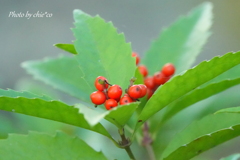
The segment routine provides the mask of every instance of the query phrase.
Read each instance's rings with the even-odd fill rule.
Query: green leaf
[[[33,131],[39,131],[47,133],[55,133],[57,129],[58,130],[61,130],[66,133],[70,134],[74,134],[77,127],[76,127],[55,121],[41,118],[30,116],[22,114],[14,113],[9,113],[1,111],[0,114],[0,139],[2,138],[6,138],[9,132],[10,133],[25,133],[30,130]]]
[[[214,96],[202,101],[203,102],[197,103],[198,105],[197,107],[195,104],[197,110],[197,108],[202,108],[195,113],[194,118],[195,119],[200,119],[207,115],[214,113],[221,109],[228,108],[234,106],[238,106],[239,104],[239,100],[240,92],[239,94],[240,85],[238,85],[227,90]],[[191,109],[194,109],[195,107],[194,108]]]
[[[82,77],[84,76],[82,72],[78,66],[78,63],[74,58],[70,57],[62,56],[55,59],[51,59],[47,58],[41,61],[28,61],[23,63],[22,66],[24,68],[37,79],[38,79],[58,89],[67,93],[84,101],[89,102],[90,102],[90,98],[89,97],[90,93],[85,81]]]
[[[239,114],[235,113],[223,113],[221,114],[209,115],[202,119],[193,123],[187,127],[181,132],[174,137],[172,139],[170,143],[164,152],[162,156],[164,160],[169,160],[176,159],[181,160],[190,159],[195,156],[226,141],[227,141],[240,135],[240,118]]]
[[[216,83],[209,84],[209,85],[205,87],[199,86],[201,87],[197,88],[188,94],[185,95],[181,97],[166,107],[167,109],[163,116],[162,121],[165,121],[173,116],[177,113],[191,105],[197,102],[207,98],[213,95],[223,91],[233,86],[240,84],[240,78],[236,79],[230,80],[226,80]]]
[[[136,103],[131,103],[126,105],[120,106],[115,109],[114,109],[108,113],[105,117],[105,119],[111,122],[120,128],[120,127],[123,128],[124,126],[128,121],[131,117],[138,106],[139,104],[139,102],[134,102]]]
[[[45,84],[35,80],[31,78],[24,77],[24,78],[19,79],[15,84],[14,86],[15,90],[22,91],[20,90],[25,90],[34,94],[41,95],[43,94],[48,96],[52,98],[53,99],[59,99],[61,96],[57,90],[55,90],[47,85]]]
[[[85,81],[85,85],[89,90],[88,94],[96,90],[93,84],[97,76],[103,76],[107,78],[110,84],[116,84],[120,85],[123,89],[127,88],[129,84],[129,80],[134,76],[136,67],[135,58],[131,56],[132,53],[130,44],[125,42],[125,38],[123,34],[118,34],[116,29],[111,22],[106,23],[103,19],[98,16],[92,17],[86,14],[79,10],[74,10],[75,27],[76,28],[72,29],[76,40],[74,43],[75,48],[78,53],[75,57],[79,63],[80,68],[84,76],[82,77]]]
[[[238,85],[218,94],[208,98],[198,103],[196,103],[190,108],[186,109],[186,111],[181,112],[177,115],[175,116],[181,115],[183,116],[192,112],[195,110],[199,110],[191,115],[192,119],[196,119],[194,120],[200,119],[206,116],[207,115],[212,114],[216,112],[221,109],[228,108],[234,106],[238,106],[239,104],[239,99],[240,95],[239,88],[240,90],[240,85]],[[185,120],[189,122],[192,120]]]
[[[79,114],[79,110],[62,102],[53,100],[49,101],[43,100],[44,99],[39,99],[39,97],[35,97],[31,95],[27,98],[23,97],[19,97],[24,95],[21,93],[18,95],[16,91],[9,90],[6,95],[2,94],[0,96],[0,110],[10,111],[11,112],[20,113],[36,117],[48,119],[56,121],[61,122],[80,127],[97,132],[112,139],[112,138],[105,128],[99,123],[94,126],[95,127],[90,126],[86,120],[85,119],[83,114]],[[1,93],[4,93],[4,91],[0,89]]]
[[[180,112],[164,123],[159,126],[155,126],[161,121],[162,112],[163,114],[164,112],[166,108],[165,108],[153,116],[154,119],[150,118],[150,124],[152,124],[151,128],[156,129],[151,133],[156,133],[153,136],[154,142],[153,146],[157,157],[159,157],[162,155],[162,151],[166,148],[169,143],[174,135],[179,132],[183,130],[183,129],[194,121],[201,119],[206,116],[214,113],[220,109],[226,108],[227,107],[238,106],[239,104],[239,93],[240,85],[238,85],[211,97],[208,98],[200,102],[193,104],[191,107],[187,108],[181,112]]]
[[[191,69],[187,71],[182,75],[175,76],[166,83],[158,88],[153,95],[148,101],[146,105],[142,111],[138,119],[138,122],[135,128],[135,130],[141,126],[145,121],[157,112],[175,100],[184,95],[190,92],[201,85],[212,79],[220,74],[237,65],[240,63],[240,52],[235,52],[237,53],[228,53],[223,56],[219,57],[215,57],[209,61],[204,61],[202,62],[198,65]]]
[[[83,101],[91,103],[89,96],[92,92],[96,90],[94,86],[94,82],[97,76],[105,76],[111,84],[119,84],[124,90],[129,85],[129,81],[134,75],[136,67],[135,60],[131,55],[131,49],[130,44],[125,42],[124,34],[118,34],[116,28],[113,27],[112,23],[107,23],[98,16],[92,17],[77,10],[74,11],[75,24],[76,28],[72,29],[77,40],[74,42],[74,46],[78,53],[75,57],[77,61],[73,58],[63,56],[56,59],[46,59],[42,61],[31,61],[23,63],[23,67],[37,79],[41,80],[50,85],[82,100]]]
[[[56,45],[56,47],[66,51],[73,54],[77,54],[76,50],[75,49],[73,44],[54,44],[55,47]]]
[[[147,52],[141,62],[148,67],[149,73],[151,76],[157,71],[161,70],[162,66],[167,63],[173,63],[176,68],[176,73],[179,73],[190,68],[193,64],[198,54],[210,35],[209,29],[212,23],[212,4],[208,2],[203,4],[194,10],[186,17],[182,17],[168,28],[163,30],[160,36],[152,43],[151,48]]]
[[[11,116],[10,116],[4,112],[1,111],[0,114],[0,139],[5,138],[7,137],[8,133],[16,133],[19,129],[17,123],[16,125],[16,121],[14,121],[15,119],[13,120]]]
[[[15,130],[14,132],[12,131],[6,133],[17,133],[19,134],[26,133],[30,130],[31,131],[37,131],[46,133],[53,134],[58,130],[59,132],[59,130],[69,134],[74,135],[76,131],[77,127],[63,123],[47,119],[40,118],[26,115],[22,114],[14,113],[9,115],[11,115],[11,118],[7,121],[14,121],[11,123],[14,123]],[[14,120],[11,120],[12,119]]]
[[[7,90],[0,89],[0,97],[4,96],[7,97],[15,98],[19,97],[32,98],[39,98],[43,100],[49,101],[52,100],[51,98],[45,95],[39,95],[31,93],[32,92],[24,91],[20,92],[9,89]]]
[[[240,78],[240,65],[238,65],[234,67],[225,72],[218,76],[214,78],[208,82],[202,85],[203,86],[205,86],[209,84],[219,82],[223,80],[230,79],[235,79]]]
[[[219,159],[221,160],[239,160],[240,156],[240,154],[234,154],[227,157]]]
[[[230,107],[232,108],[227,108],[219,110],[220,111],[215,112],[215,114],[222,113],[240,113],[240,107]]]
[[[144,84],[144,78],[142,74],[140,72],[138,68],[135,70],[135,76],[134,76],[136,79],[137,80],[133,83],[136,84]]]
[[[134,112],[138,106],[139,104],[139,102],[134,102],[136,103],[126,104],[128,105],[119,106],[108,111],[103,112],[97,111],[82,104],[77,104],[76,107],[80,109],[80,113],[82,113],[89,124],[93,126],[100,122],[103,118],[104,118],[115,125],[119,128],[123,128],[124,126],[128,121],[131,117]]]
[[[29,132],[29,134],[27,135],[10,134],[8,138],[4,140],[0,140],[0,146],[1,148],[0,153],[4,160],[15,160],[19,159],[30,160],[34,159],[38,160],[59,159],[57,160],[75,159],[79,159],[90,160],[94,159],[103,160],[107,160],[107,159],[102,152],[97,152],[82,140],[74,136],[74,138],[60,132],[59,132],[54,136],[49,135],[35,132]]]

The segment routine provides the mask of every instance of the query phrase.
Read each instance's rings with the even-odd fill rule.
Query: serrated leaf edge
[[[146,109],[146,105],[151,102],[151,101],[156,95],[160,89],[164,87],[164,88],[168,86],[169,83],[173,81],[177,81],[177,79],[181,77],[195,69],[195,68],[200,67],[206,63],[208,63],[212,61],[215,61],[216,59],[220,59],[224,57],[228,57],[230,55],[239,54],[240,56],[240,51],[238,52],[229,52],[221,56],[216,56],[212,58],[209,60],[202,61],[202,62],[190,69],[183,72],[182,73],[181,75],[176,75],[163,85],[162,85],[159,87],[157,89],[150,99],[148,101],[145,106],[143,110]],[[132,136],[132,139],[134,139],[134,135],[135,135],[136,131],[149,117],[145,119],[144,119],[141,117],[143,112],[141,112],[141,113],[138,118],[138,123],[136,123],[134,131],[134,133]],[[166,105],[158,110],[157,111],[157,112],[161,110],[167,106],[169,104],[179,98],[179,97],[175,99],[174,99],[166,104]],[[192,91],[192,90],[196,88],[189,89],[191,88],[189,88],[186,93],[185,92],[182,96],[181,94],[180,97],[185,95]],[[208,80],[204,80],[199,86],[209,81],[210,79]],[[214,77],[216,77],[222,73],[226,72],[224,71]],[[229,69],[233,67],[235,66],[233,66],[229,68]],[[236,65],[237,65],[236,63],[235,67]],[[152,113],[151,115],[153,115]]]
[[[85,116],[87,115],[83,113],[85,112],[81,110],[81,105],[83,104],[78,105],[80,104],[75,104],[74,107],[79,109],[79,113],[83,114],[86,121],[87,121],[90,126],[95,126],[98,122],[99,124],[102,119],[105,119],[114,124],[119,128],[120,128],[124,127],[121,125],[115,120],[110,117],[106,117],[112,112],[116,112],[120,107],[126,106],[130,106],[128,105],[135,103],[141,104],[138,102],[132,102],[134,103],[130,103],[125,105],[120,105],[110,110],[105,111],[101,113],[96,110],[94,110],[94,109],[87,106],[83,106],[89,109],[90,110],[92,110],[99,113],[100,114],[96,117],[98,118],[94,117],[95,120],[93,122],[92,117]]]
[[[240,81],[240,78],[235,78],[233,79],[229,79],[223,80],[216,82],[214,82],[202,87],[203,86],[200,86],[191,91],[184,95],[185,96],[188,96],[195,92],[199,92],[198,91],[206,88],[209,87],[213,86],[219,83],[229,82],[232,81],[237,80],[239,79]],[[236,85],[239,85],[240,83],[240,82],[237,84],[235,84],[218,92],[215,93],[208,97],[206,97],[195,102],[183,108],[174,114],[173,116],[184,109],[185,109],[189,107],[193,104],[199,102],[212,96],[219,93],[224,91]],[[173,101],[174,102],[178,100],[184,96],[180,96],[182,97],[180,97]],[[169,118],[165,119],[162,119],[165,121],[172,117],[171,115]],[[218,113],[218,111],[214,113],[214,114]]]
[[[218,130],[208,134],[206,134],[197,138],[186,144],[184,144],[179,147],[172,152],[170,154],[163,158],[163,160],[167,159],[169,156],[179,149],[183,147],[188,147],[188,144],[189,146],[192,142],[201,140],[202,138],[207,137],[212,137],[213,134],[216,134],[222,131],[231,130],[233,131],[234,130],[233,126],[234,127],[240,126],[240,124],[235,125],[231,126],[230,127]],[[233,137],[230,139],[234,138],[236,137]],[[239,134],[238,137],[240,134],[240,132]],[[226,141],[222,142],[223,143]],[[205,149],[204,151],[206,151]]]
[[[75,17],[75,13],[79,12],[77,13],[79,14],[83,14],[88,17],[92,19],[93,19],[97,18],[101,20],[107,25],[111,27],[112,30],[113,28],[115,32],[118,37],[122,37],[123,38],[125,43],[130,46],[131,52],[132,50],[131,44],[130,42],[126,42],[126,38],[123,32],[121,32],[119,33],[117,28],[114,25],[112,21],[107,21],[104,19],[99,15],[98,14],[94,16],[92,16],[78,9],[76,9],[73,11],[74,15],[74,20],[75,20],[74,24],[75,28],[71,28],[72,31],[77,30],[79,27],[75,24],[78,24],[79,23]],[[89,88],[91,85],[83,78],[85,77],[85,73],[82,71],[81,67],[79,67],[81,70],[83,74],[83,77],[81,77],[85,80],[86,84],[88,84]],[[78,41],[79,40],[74,32],[73,33],[73,34],[76,39],[72,42],[74,43]],[[108,74],[108,73],[104,65],[103,66],[103,67],[105,71],[106,74]],[[131,55],[132,60],[135,62],[134,56],[133,58]],[[126,77],[122,77],[122,79],[126,79]],[[134,76],[135,72],[135,70],[133,74],[132,76]],[[111,76],[106,76],[109,77]],[[77,56],[76,54],[75,56]]]
[[[80,98],[71,93],[66,91],[65,90],[60,88],[56,85],[50,81],[46,78],[42,77],[44,76],[39,76],[38,74],[34,74],[34,71],[33,70],[28,68],[28,64],[35,63],[40,63],[38,62],[46,63],[56,60],[58,60],[64,58],[70,58],[72,57],[65,56],[61,54],[56,58],[54,58],[46,57],[41,60],[34,60],[26,61],[21,63],[21,67],[25,69],[27,72],[29,74],[33,76],[33,79],[38,80],[42,82],[44,82],[44,84],[48,85],[54,88],[55,89],[59,90],[65,93],[69,93],[68,94],[79,99]],[[74,57],[73,58],[74,60]]]
[[[56,100],[58,99],[55,100],[48,96],[49,95],[43,94],[39,95],[26,90],[18,91],[13,90],[9,88],[5,89],[7,90],[1,89],[0,90],[11,92],[11,91],[16,92],[22,94],[26,93],[30,94],[34,96],[35,96],[37,97],[29,98],[22,96],[11,97],[3,95],[0,95],[0,97],[16,98],[23,97],[23,98],[32,99],[40,99],[46,101],[57,101],[61,102],[61,100]],[[44,99],[44,97],[47,97],[49,100]],[[62,103],[64,103],[63,101]],[[53,100],[50,100],[51,99]]]
[[[192,10],[185,15],[180,15],[174,22],[169,25],[169,27],[163,27],[161,31],[158,36],[158,37],[155,38],[150,44],[151,48],[145,52],[145,55],[149,53],[147,52],[150,52],[155,43],[158,41],[162,34],[162,33],[167,32],[172,29],[172,27],[178,26],[181,21],[182,21],[186,19],[191,19],[191,17],[195,16],[192,13],[196,10]],[[206,2],[202,3],[198,8],[195,9],[199,9],[200,7],[207,6],[211,11],[212,9],[212,3],[210,2]],[[210,33],[209,28],[211,28],[212,24],[212,21],[210,21],[208,27],[207,25],[208,29],[206,29],[206,34],[209,34],[206,37],[206,42],[208,38],[211,35],[211,31]],[[146,56],[144,56],[142,61],[146,66],[145,62]],[[211,13],[210,18],[211,19],[213,19],[213,15]],[[193,64],[196,59],[197,58],[195,58],[192,63]],[[203,16],[202,14],[200,19],[204,16],[204,14]],[[155,69],[156,72],[159,69]],[[200,48],[199,53],[201,50]],[[196,24],[195,27],[197,26]]]
[[[83,140],[76,136],[72,136],[65,133],[61,131],[57,130],[55,134],[44,133],[40,132],[33,131],[29,131],[27,132],[29,133],[25,134],[9,133],[8,136],[2,139],[0,139],[0,141],[7,140],[10,138],[12,137],[10,136],[19,136],[27,138],[33,136],[37,136],[35,135],[41,136],[41,135],[50,137],[54,139],[58,138],[61,135],[63,135],[69,138],[71,139],[69,140],[76,140],[76,139],[81,141],[87,145],[87,146],[93,150],[98,153],[102,153],[103,155],[103,152],[101,151],[97,151],[90,146]]]
[[[184,71],[184,72],[181,73],[183,74],[176,75],[173,77],[163,85],[162,85],[159,87],[158,88],[154,93],[150,99],[149,98],[148,102],[159,92],[156,92],[162,88],[162,87],[166,87],[167,85],[168,84],[173,81],[177,81],[175,80],[185,75],[186,73],[191,72],[197,67],[199,67],[199,66],[204,64],[205,63],[209,63],[210,61],[214,61],[215,59],[219,59],[226,56],[230,54],[236,54],[236,53],[240,54],[240,52],[229,52],[221,56],[216,56],[209,60],[205,60],[200,63],[192,68],[189,69]],[[192,89],[190,90],[186,93],[183,95],[185,95],[192,91]],[[201,84],[201,85],[209,81],[210,80],[206,80],[205,82]],[[216,77],[219,75],[215,76]],[[198,87],[194,88],[195,89]],[[200,85],[199,86],[200,88]]]

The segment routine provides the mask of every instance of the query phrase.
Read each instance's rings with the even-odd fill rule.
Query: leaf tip
[[[75,22],[77,22],[79,18],[79,16],[86,15],[84,16],[92,17],[81,10],[77,9],[74,9],[73,11],[73,15]]]
[[[74,9],[73,12],[74,15],[80,15],[85,13],[83,11],[78,9]]]
[[[212,2],[204,2],[202,5],[203,7],[211,9],[213,8],[213,6]]]
[[[26,62],[23,62],[19,65],[23,68],[26,68],[28,61],[24,61]]]

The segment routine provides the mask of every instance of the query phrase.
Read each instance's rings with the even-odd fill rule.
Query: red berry
[[[145,77],[148,75],[148,71],[146,67],[147,66],[141,65],[139,65],[138,68],[141,74]]]
[[[90,96],[90,98],[92,102],[93,103],[97,105],[101,105],[102,104],[106,101],[106,96],[103,92],[99,91],[97,91],[93,92]]]
[[[170,76],[168,77],[166,77],[166,82],[172,77]]]
[[[109,98],[117,100],[120,99],[120,98],[122,94],[122,88],[118,85],[112,85],[108,90],[108,96]]]
[[[120,99],[119,104],[122,105],[123,105],[134,102],[131,98],[131,97],[128,96],[130,95],[125,95]]]
[[[126,93],[122,96],[124,97],[128,97],[130,96]]]
[[[150,99],[154,92],[152,89],[148,89],[147,92],[147,99]]]
[[[141,89],[142,90],[141,94],[139,98],[141,98],[145,96],[147,92],[147,87],[145,85],[141,84],[139,85],[138,85]]]
[[[136,52],[132,52],[132,57],[136,57],[136,65],[138,65],[140,61],[140,57],[139,56]]]
[[[105,82],[108,82],[106,78],[102,76],[98,76],[95,81],[95,86],[97,90],[102,91],[103,91],[103,90],[108,88],[108,83]]]
[[[114,99],[118,102],[119,102],[121,97],[117,98],[119,99]]]
[[[129,94],[125,93],[123,97],[127,97],[131,99],[132,102],[135,102],[135,100],[130,97]]]
[[[142,91],[140,86],[138,85],[132,85],[128,90],[128,94],[131,98],[136,99],[140,98],[141,94],[142,96]]]
[[[174,74],[175,70],[175,68],[173,64],[172,63],[169,63],[165,64],[162,68],[162,73],[168,77],[168,76],[172,76]]]
[[[108,111],[109,110],[117,106],[118,104],[118,102],[116,100],[112,99],[108,99],[108,101],[107,99],[105,103],[105,107]]]
[[[153,77],[147,77],[146,79],[145,77],[144,84],[148,87],[146,88],[153,89],[155,88],[155,86],[154,82]]]
[[[166,83],[168,79],[169,79],[166,75],[161,72],[156,72],[158,73],[155,73],[153,77],[153,82],[154,80],[155,85],[161,85],[165,83],[165,81]]]

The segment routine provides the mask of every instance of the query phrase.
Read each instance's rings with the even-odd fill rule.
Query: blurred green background
[[[162,0],[123,0],[119,1],[107,0],[70,0],[54,1],[40,0],[36,1],[24,0],[17,1],[13,0],[0,0],[0,49],[0,88],[4,89],[8,88],[20,90],[30,90],[34,92],[41,92],[48,93],[54,97],[63,99],[72,104],[78,101],[74,99],[70,99],[64,95],[52,90],[38,82],[33,82],[24,70],[19,65],[24,61],[41,59],[45,57],[55,57],[61,54],[68,54],[54,47],[53,44],[58,43],[71,43],[74,39],[73,35],[70,29],[73,27],[73,20],[72,11],[75,9],[80,9],[93,16],[98,14],[107,21],[112,21],[117,28],[119,32],[124,32],[127,42],[131,42],[133,50],[137,52],[142,56],[149,47],[152,40],[157,37],[162,29],[170,25],[181,15],[185,15],[193,8],[204,2],[203,0],[177,0],[170,0],[166,1]],[[214,20],[211,30],[212,34],[197,60],[196,64],[201,61],[217,55],[222,55],[227,52],[232,51],[238,51],[240,48],[240,34],[239,30],[240,26],[240,1],[234,0],[211,0],[214,6],[213,10]],[[53,133],[55,129],[60,129],[72,135],[77,134],[82,137],[97,150],[106,147],[105,153],[115,146],[102,136],[69,126],[58,123],[32,118],[18,114],[12,114],[5,112],[0,112],[0,137],[5,137],[10,132],[27,133],[27,130],[35,130]],[[218,159],[223,156],[238,152],[240,137],[205,153],[200,157],[194,158],[199,160]],[[26,13],[47,12],[53,15],[51,18],[33,18],[28,19],[24,17],[18,18],[8,17],[11,11],[17,13]],[[119,156],[123,159],[127,159],[124,150],[117,149],[108,154],[108,157],[112,159]],[[220,97],[224,97],[230,93],[239,92],[239,87],[227,91],[218,95]],[[214,105],[214,100],[217,96],[202,102],[205,106]],[[190,109],[179,115],[180,119],[194,110]],[[138,157],[142,156],[143,151],[134,148],[132,152],[139,152]],[[231,102],[230,106],[235,106],[240,104],[239,102]]]
[[[1,50],[0,67],[1,78],[0,88],[13,88],[15,83],[18,79],[27,75],[25,71],[19,66],[23,61],[35,59],[40,59],[46,56],[56,56],[63,51],[51,46],[56,43],[71,43],[74,39],[73,35],[70,29],[73,27],[73,18],[72,13],[73,9],[80,9],[93,16],[98,14],[106,20],[111,21],[118,28],[119,32],[124,32],[127,42],[132,42],[132,49],[142,55],[148,48],[152,39],[156,38],[159,34],[161,29],[168,26],[176,20],[181,15],[185,15],[193,8],[205,1],[201,0],[170,0],[166,1],[162,0],[123,0],[119,1],[107,0],[64,0],[60,1],[34,0],[22,0],[18,1],[12,0],[0,0],[0,46]],[[240,1],[236,0],[211,0],[213,6],[214,22],[212,28],[212,35],[203,50],[199,58],[198,62],[202,60],[209,59],[215,55],[221,55],[229,51],[238,51],[240,48],[240,34],[239,30],[240,26]],[[28,11],[31,13],[42,12],[46,12],[54,14],[51,18],[13,18],[8,16],[11,11],[26,13]]]

